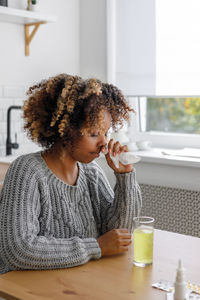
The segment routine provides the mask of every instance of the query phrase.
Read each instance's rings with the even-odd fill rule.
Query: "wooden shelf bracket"
[[[45,21],[40,21],[42,22],[38,22],[26,24],[24,25],[25,33],[25,55],[28,56],[29,56],[30,52],[29,45],[30,47],[30,44],[38,29],[41,24],[45,24],[47,22]],[[29,27],[32,27],[30,26],[34,26],[34,27],[31,33],[29,33]]]

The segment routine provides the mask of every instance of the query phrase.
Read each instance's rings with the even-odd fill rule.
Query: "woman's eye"
[[[99,135],[99,133],[93,133],[92,132],[91,137],[98,137]],[[105,133],[105,137],[109,136],[108,135],[108,133]]]

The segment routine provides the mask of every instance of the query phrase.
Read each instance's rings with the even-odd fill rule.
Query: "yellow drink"
[[[153,227],[142,225],[141,226],[135,229],[133,233],[134,256],[134,262],[142,265],[144,265],[151,264],[153,260]]]

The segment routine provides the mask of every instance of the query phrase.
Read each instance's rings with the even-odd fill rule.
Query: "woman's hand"
[[[131,243],[131,235],[128,231],[127,229],[114,229],[106,233],[97,239],[97,243],[98,242],[101,249],[102,257],[111,255],[123,253],[128,251],[128,248]]]
[[[108,164],[115,172],[122,173],[127,173],[132,171],[133,170],[133,166],[132,164],[126,165],[124,165],[119,162],[119,168],[116,168],[110,156],[111,155],[115,156],[114,157],[122,152],[127,152],[129,151],[127,145],[122,146],[119,142],[119,141],[116,142],[112,139],[111,139],[108,144],[108,152],[105,156]]]

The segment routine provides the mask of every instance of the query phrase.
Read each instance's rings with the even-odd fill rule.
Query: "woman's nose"
[[[103,147],[105,147],[107,144],[107,137],[104,135],[103,134],[100,138],[99,145]]]

